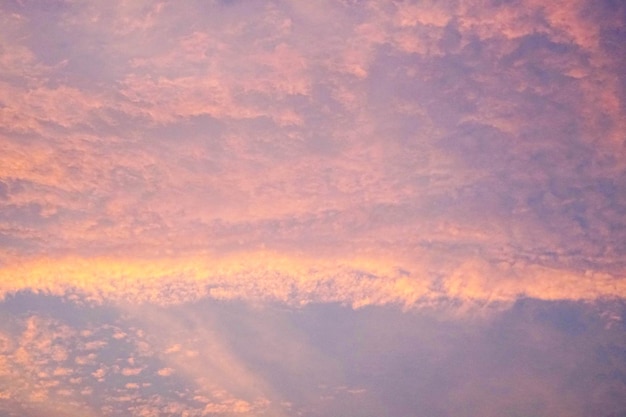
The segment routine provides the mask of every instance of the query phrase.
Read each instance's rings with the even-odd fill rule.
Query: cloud
[[[132,376],[137,375],[142,372],[143,368],[123,368],[121,371],[122,375],[127,376]]]
[[[596,415],[606,415],[621,407],[624,368],[622,358],[624,301],[602,303],[521,300],[505,311],[486,317],[442,314],[441,310],[402,311],[397,308],[375,307],[355,309],[335,304],[313,304],[294,309],[278,304],[255,305],[248,302],[217,302],[210,300],[164,307],[129,304],[122,307],[89,306],[67,303],[56,297],[23,294],[1,304],[3,320],[0,324],[0,411],[6,414],[35,415],[50,413],[63,416],[116,414],[155,415],[170,413],[193,416],[216,413],[251,415],[327,415],[333,410],[342,414],[357,410],[374,410],[382,416],[402,415],[433,410],[462,415],[501,415],[504,409],[522,412],[537,410],[538,416],[577,412],[586,406]],[[78,365],[74,360],[92,340],[107,340],[109,344],[94,352],[93,362]],[[55,358],[51,353],[57,346],[67,350],[67,358]],[[117,330],[129,335],[124,340],[112,338]],[[479,395],[495,396],[492,401],[477,401]],[[133,375],[123,376],[123,369],[133,369]],[[176,344],[180,349],[166,351]]]
[[[447,301],[509,304],[525,296],[546,300],[590,300],[624,296],[625,202],[623,54],[623,6],[610,2],[481,2],[465,0],[456,2],[330,2],[304,6],[291,2],[244,6],[236,2],[197,3],[175,8],[166,2],[110,2],[105,5],[11,3],[3,5],[0,107],[0,296],[31,290],[95,301],[177,304],[201,298],[271,300],[297,305],[315,302],[338,302],[354,306],[397,304],[409,308]],[[86,353],[76,360],[88,363]]]
[[[32,311],[23,317],[16,317],[3,321],[0,332],[0,386],[4,396],[0,402],[0,410],[7,414],[38,415],[50,412],[64,417],[77,415],[100,416],[104,413],[143,412],[180,412],[186,415],[203,415],[219,411],[223,413],[251,413],[267,408],[268,402],[260,397],[245,401],[226,388],[254,389],[254,383],[242,388],[241,384],[246,382],[246,372],[238,362],[224,350],[218,357],[217,341],[198,334],[181,336],[176,329],[167,325],[180,323],[171,315],[146,316],[142,319],[126,314],[124,320],[100,309],[101,315],[85,319],[78,318],[82,314],[91,315],[91,307],[79,310],[75,307],[61,307],[44,314]],[[172,361],[160,361],[159,345],[172,339],[159,332],[146,334],[155,324],[149,320],[159,316],[169,331],[188,347],[198,349],[198,358],[185,356]],[[106,343],[95,353],[90,353],[90,361],[72,360],[89,350],[95,336],[104,341],[113,340],[114,331],[110,327],[112,323],[133,337],[129,340],[110,342],[116,344],[115,349]],[[205,368],[206,364],[212,364],[213,370],[238,371],[234,373],[216,375]],[[152,389],[154,374],[169,377]],[[65,357],[60,357],[53,352],[60,348],[68,352]],[[138,367],[122,367],[126,363],[137,363]],[[186,363],[193,363],[196,369],[190,373],[191,368]],[[162,367],[166,362],[176,367]],[[146,339],[152,343],[146,349]],[[116,374],[125,376],[121,380]]]
[[[157,374],[160,376],[169,376],[173,374],[174,372],[175,371],[171,368],[162,368],[157,371]]]
[[[476,258],[457,263],[442,274],[443,268],[432,261],[408,263],[401,260],[376,261],[372,259],[311,259],[303,257],[288,257],[268,252],[233,254],[230,258],[212,258],[208,255],[191,258],[134,260],[96,259],[39,260],[3,271],[2,280],[3,295],[29,290],[97,302],[179,304],[204,298],[278,301],[293,305],[300,305],[313,302],[338,302],[358,307],[369,305],[397,304],[410,308],[446,299],[482,303],[511,303],[520,298],[528,297],[547,300],[592,300],[602,298],[625,297],[626,287],[621,277],[599,272],[562,269],[523,263],[513,265],[505,260],[495,264]],[[104,346],[102,340],[86,344],[88,349]],[[178,352],[171,345],[166,352]]]
[[[21,328],[15,333],[16,327],[5,323],[2,330],[3,339],[12,343],[5,343],[0,353],[0,377],[2,389],[6,396],[0,409],[16,412],[20,411],[24,414],[49,412],[68,417],[80,415],[93,416],[97,415],[93,409],[83,404],[76,403],[77,396],[73,390],[65,389],[61,382],[69,379],[74,373],[74,369],[62,367],[67,358],[71,343],[75,340],[76,334],[69,326],[57,320],[32,315],[21,323]]]

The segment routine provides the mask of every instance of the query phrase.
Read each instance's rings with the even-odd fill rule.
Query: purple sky
[[[0,0],[0,414],[10,416],[380,416],[626,416],[626,150],[626,4],[617,0],[262,1]]]

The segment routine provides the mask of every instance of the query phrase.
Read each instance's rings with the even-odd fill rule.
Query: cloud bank
[[[292,304],[335,301],[355,306],[374,304],[427,305],[441,299],[508,303],[526,297],[548,300],[591,300],[625,296],[626,215],[624,48],[624,6],[614,1],[514,1],[379,2],[327,1],[309,5],[286,1],[264,3],[229,1],[175,3],[166,1],[109,2],[105,5],[70,1],[4,2],[0,19],[0,296],[26,291],[83,295],[93,300],[177,303],[205,297],[276,300]]]
[[[328,260],[280,257],[269,253],[246,253],[227,258],[213,259],[208,257],[146,260],[92,259],[41,260],[23,264],[16,268],[6,268],[0,276],[0,289],[4,296],[27,290],[93,302],[152,303],[168,305],[190,302],[205,298],[280,302],[295,306],[321,302],[337,302],[355,307],[392,304],[408,308],[433,305],[450,301],[474,303],[480,305],[509,305],[521,298],[533,298],[543,300],[587,300],[622,298],[626,295],[626,283],[610,275],[591,272],[567,271],[527,265],[523,267],[506,264],[493,265],[480,260],[465,261],[446,270],[430,270],[419,264],[408,270],[393,263],[385,264],[363,259],[344,260],[333,258]]]

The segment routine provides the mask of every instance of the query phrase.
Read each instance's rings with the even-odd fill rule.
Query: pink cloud
[[[122,375],[127,376],[132,376],[140,374],[143,370],[143,368],[123,368],[121,371]]]
[[[484,8],[473,1],[383,4],[339,2],[310,5],[214,6],[204,22],[195,8],[148,2],[82,6],[59,11],[58,25],[34,32],[27,7],[2,14],[2,34],[11,41],[2,48],[0,91],[0,187],[2,191],[0,231],[8,243],[0,256],[0,295],[5,296],[25,290],[102,301],[107,300],[173,304],[204,298],[281,301],[293,305],[315,302],[338,302],[353,306],[396,304],[411,308],[443,298],[509,303],[520,297],[574,300],[624,296],[621,221],[622,140],[624,128],[621,62],[603,42],[602,27],[619,28],[620,19],[584,1],[545,3],[530,1]],[[43,47],[43,37],[66,39],[69,48]],[[74,359],[85,364],[94,359],[83,355]],[[92,349],[103,348],[103,341],[93,341]]]

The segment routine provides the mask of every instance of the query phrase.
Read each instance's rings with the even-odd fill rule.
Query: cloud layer
[[[70,1],[4,2],[0,20],[0,296],[26,290],[85,295],[90,299],[174,303],[206,297],[278,300],[293,304],[335,300],[354,306],[393,303],[411,307],[444,299],[510,303],[519,298],[586,300],[625,296],[626,212],[624,49],[625,6],[613,1],[515,2],[460,0],[439,2],[324,1],[309,5],[286,1],[264,3],[229,1],[202,2],[112,1],[104,5]]]

